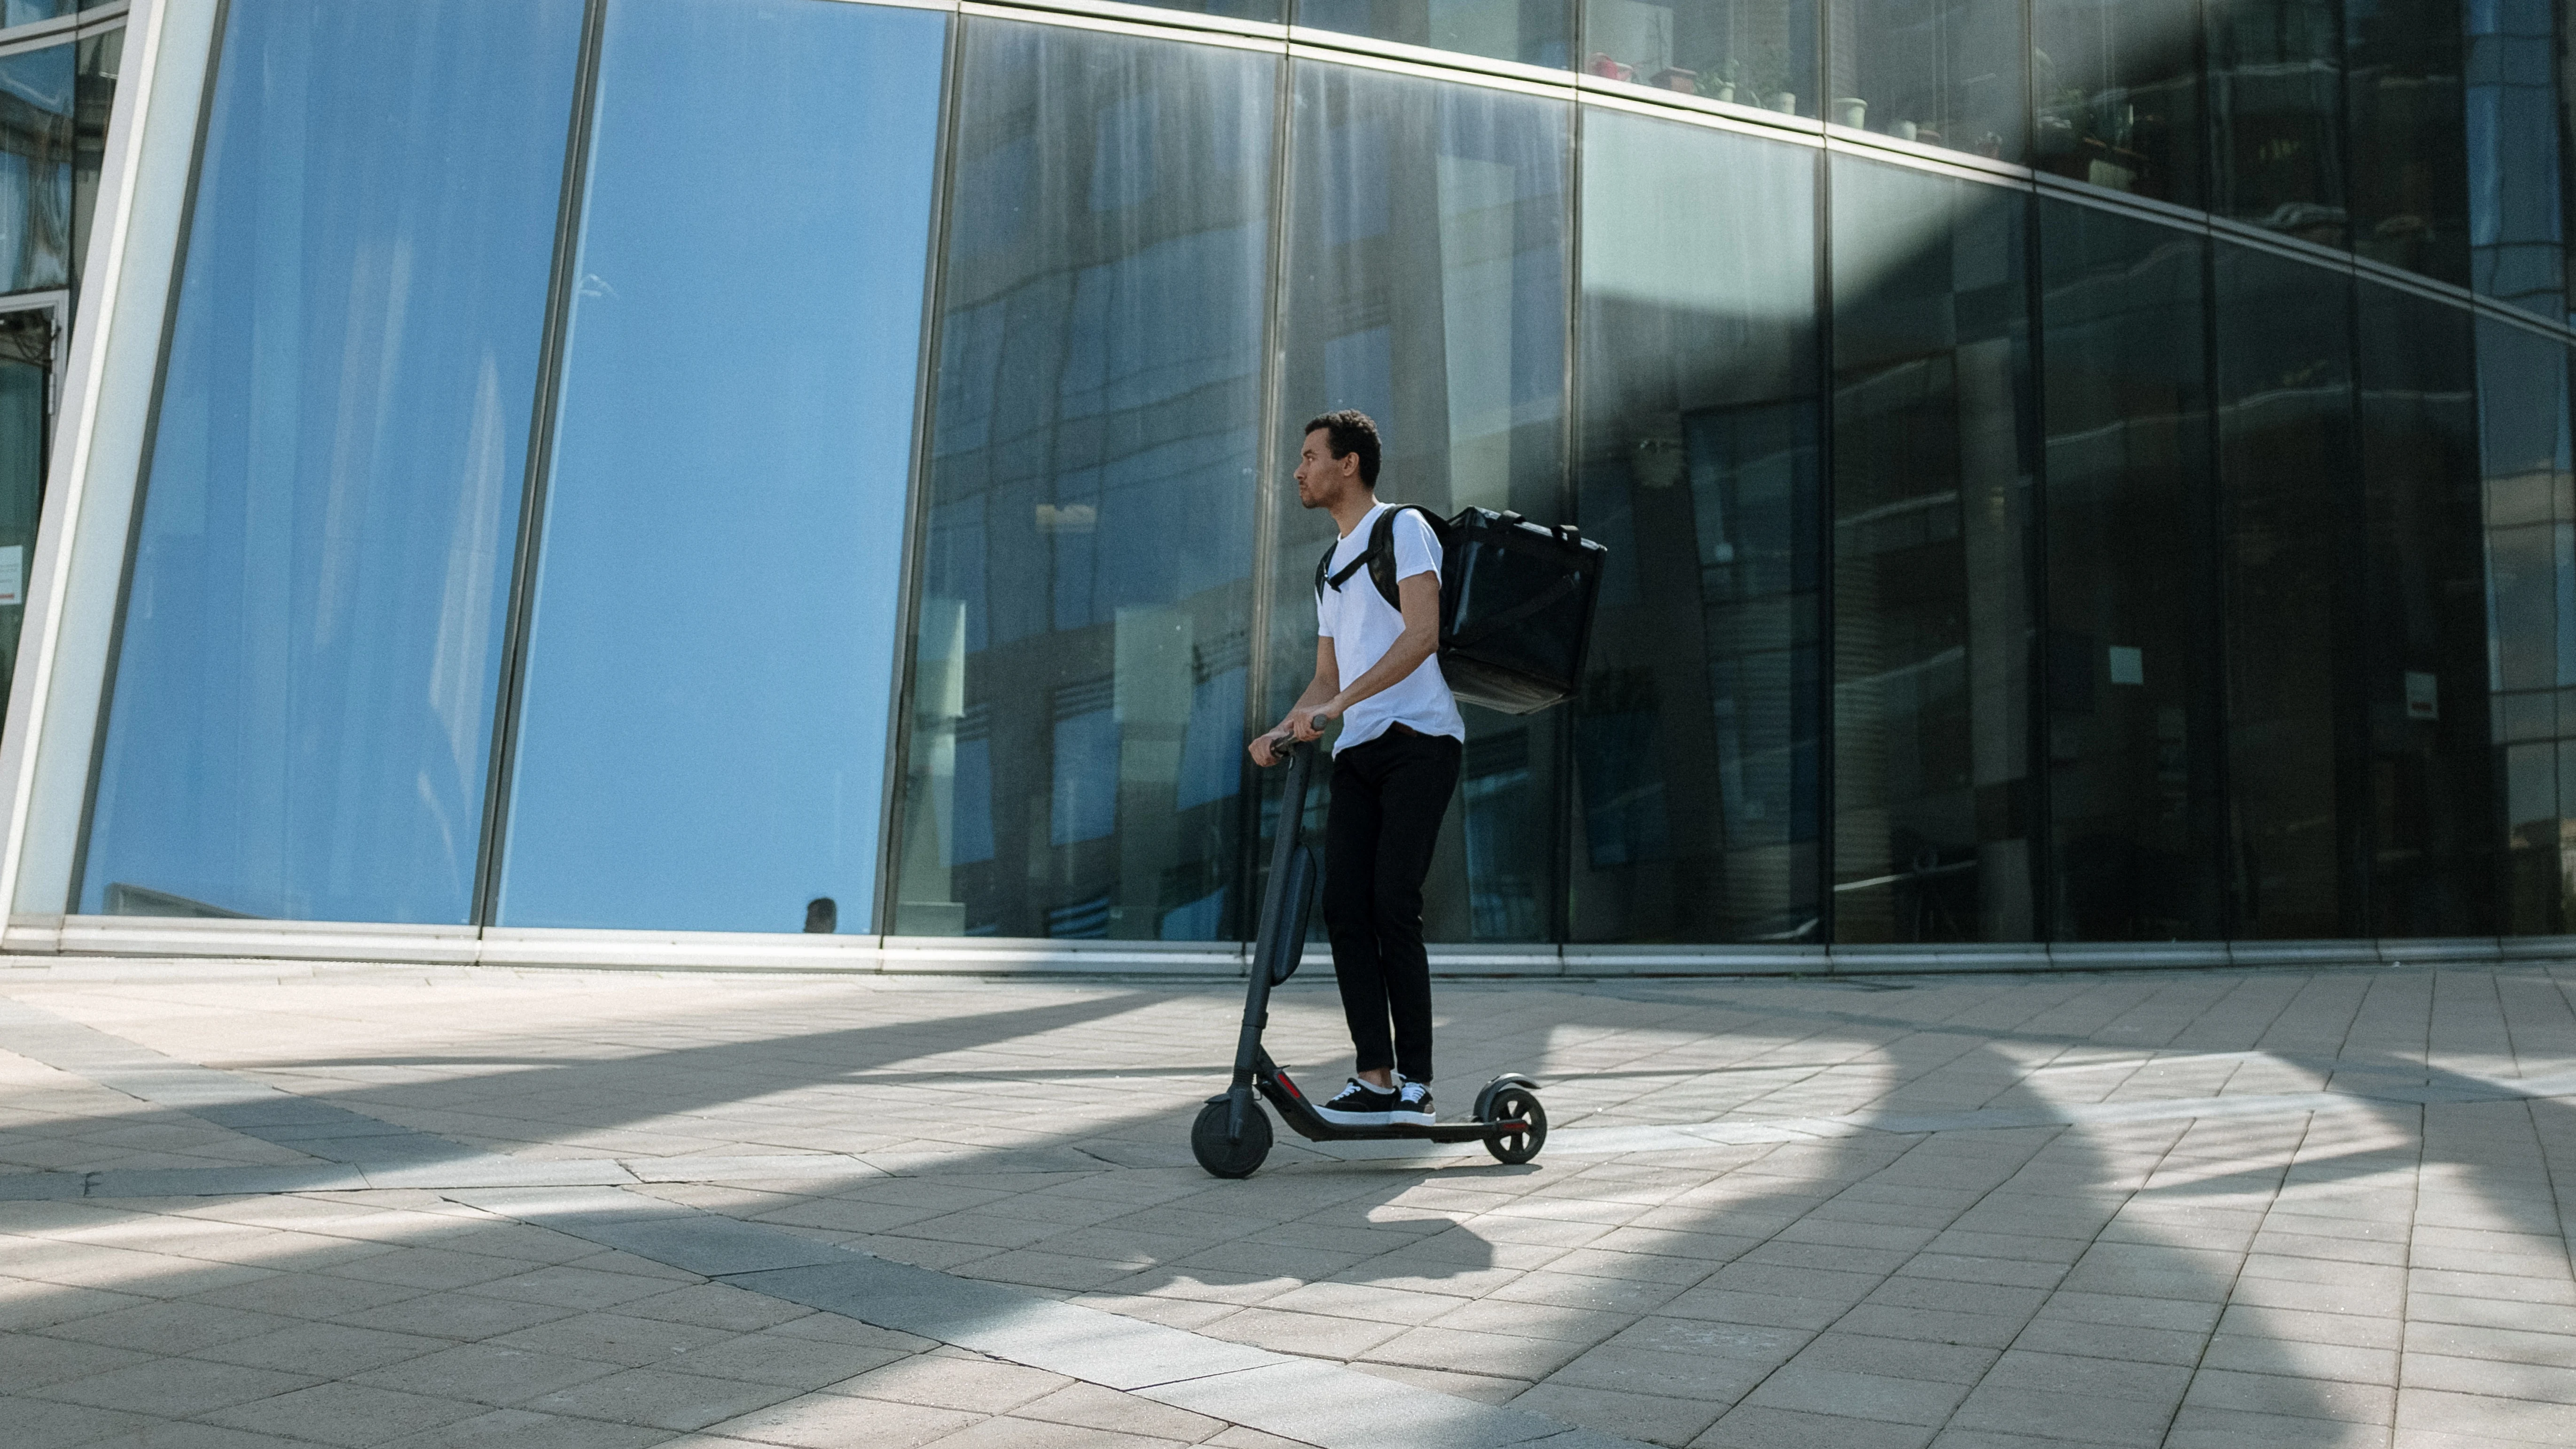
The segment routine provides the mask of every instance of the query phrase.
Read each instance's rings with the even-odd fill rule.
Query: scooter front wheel
[[[1273,1141],[1273,1130],[1267,1114],[1257,1102],[1247,1107],[1241,1140],[1228,1141],[1229,1102],[1222,1098],[1206,1104],[1194,1121],[1190,1140],[1197,1162],[1209,1173],[1220,1178],[1241,1179],[1250,1176],[1263,1162]]]
[[[1484,1144],[1491,1155],[1505,1164],[1520,1165],[1535,1158],[1543,1146],[1547,1135],[1546,1115],[1535,1093],[1523,1087],[1512,1085],[1494,1093],[1490,1099],[1485,1120],[1489,1122],[1520,1122],[1526,1125],[1510,1131],[1498,1131],[1484,1138]]]

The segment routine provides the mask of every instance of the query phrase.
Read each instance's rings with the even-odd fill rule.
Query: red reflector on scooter
[[[1305,1100],[1300,1091],[1286,1073],[1274,1073],[1273,1080],[1292,1098],[1301,1101]]]

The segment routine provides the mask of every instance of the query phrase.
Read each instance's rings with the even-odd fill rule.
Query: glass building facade
[[[1331,535],[1286,479],[1307,415],[1356,406],[1385,430],[1385,497],[1575,524],[1610,550],[1588,681],[1573,706],[1522,718],[1475,711],[1427,905],[1446,959],[1745,962],[2031,954],[2148,960],[2566,935],[2576,903],[2576,505],[2569,386],[2570,5],[2403,0],[1220,0],[1166,6],[766,0],[146,0],[95,9],[7,0],[0,71],[0,578],[15,692],[1,761],[15,945],[325,939],[341,954],[551,939],[565,952],[812,936],[942,950],[1225,952],[1249,931],[1278,790],[1242,753],[1312,671],[1312,563]],[[152,74],[118,94],[119,48],[150,27]]]

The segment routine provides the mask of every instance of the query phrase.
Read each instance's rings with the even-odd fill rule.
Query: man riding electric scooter
[[[1422,917],[1422,892],[1445,810],[1459,778],[1466,729],[1439,662],[1442,545],[1418,512],[1399,512],[1390,531],[1400,608],[1390,604],[1359,568],[1385,504],[1376,499],[1381,444],[1373,421],[1357,411],[1325,413],[1308,424],[1295,477],[1302,506],[1330,511],[1340,535],[1319,591],[1316,674],[1284,720],[1248,746],[1252,761],[1265,768],[1280,762],[1290,741],[1315,741],[1331,719],[1344,722],[1333,755],[1322,904],[1339,987],[1356,1053],[1356,1070],[1345,1089],[1313,1110],[1326,1122],[1345,1127],[1428,1125],[1434,1122],[1431,991]]]

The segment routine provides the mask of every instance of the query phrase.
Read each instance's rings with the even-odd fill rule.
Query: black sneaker
[[[1430,1126],[1436,1121],[1436,1114],[1428,1083],[1399,1078],[1398,1103],[1389,1120],[1396,1124]]]
[[[1343,1091],[1327,1102],[1316,1105],[1315,1110],[1322,1119],[1335,1125],[1358,1127],[1388,1125],[1396,1120],[1394,1113],[1399,1099],[1395,1090],[1373,1086],[1353,1076]]]

